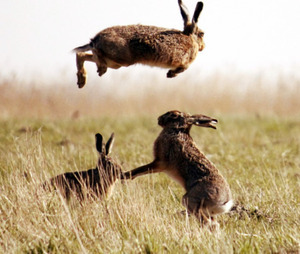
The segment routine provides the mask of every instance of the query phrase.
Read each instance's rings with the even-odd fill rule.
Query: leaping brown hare
[[[192,115],[178,111],[169,111],[158,118],[158,123],[163,129],[154,144],[154,158],[153,162],[124,173],[121,179],[133,179],[139,176],[152,173],[163,172],[170,176],[185,188],[186,192],[182,200],[183,205],[187,208],[188,213],[193,214],[200,220],[203,225],[208,225],[214,229],[218,228],[219,224],[215,219],[216,215],[228,212],[231,208],[233,204],[231,193],[229,186],[218,170],[205,156],[197,147],[190,135],[190,130],[193,125],[212,128],[216,129],[215,125],[218,120],[202,115]]]
[[[69,172],[62,174],[52,178],[43,185],[49,187],[51,186],[58,190],[64,198],[65,197],[68,201],[73,193],[80,200],[82,200],[88,196],[96,196],[102,198],[108,198],[111,194],[115,181],[120,178],[122,171],[121,166],[109,157],[113,144],[114,140],[114,134],[113,132],[106,144],[103,144],[103,138],[101,134],[97,133],[95,136],[96,142],[96,148],[99,154],[98,162],[97,163],[96,168],[85,171]]]
[[[205,45],[203,41],[204,32],[198,28],[197,24],[199,16],[203,7],[203,2],[198,2],[195,9],[192,20],[191,20],[187,9],[181,0],[178,0],[180,11],[184,21],[184,27],[183,31],[172,29],[161,28],[154,26],[138,25],[114,26],[100,31],[95,37],[91,39],[90,43],[80,47],[75,48],[76,56],[78,85],[81,89],[86,83],[86,72],[84,68],[84,62],[87,61],[95,62],[97,66],[97,71],[100,77],[107,72],[107,68],[117,69],[123,66],[126,67],[137,63],[147,65],[171,69],[167,73],[167,77],[171,78],[186,70],[196,57],[198,52],[203,50]],[[92,54],[83,52],[91,50]]]

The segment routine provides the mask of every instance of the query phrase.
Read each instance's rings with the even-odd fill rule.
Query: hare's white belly
[[[108,67],[113,69],[117,69],[123,66],[125,66],[125,67],[129,65],[123,64],[123,65],[116,62],[108,58],[105,58],[105,59],[107,66]]]
[[[179,173],[177,169],[165,169],[163,172],[165,173],[174,180],[178,183],[184,188],[185,188],[185,182],[183,178]]]

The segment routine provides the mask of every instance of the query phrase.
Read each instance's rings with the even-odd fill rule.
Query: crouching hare
[[[81,200],[87,196],[91,194],[100,197],[109,197],[112,191],[114,183],[120,178],[122,171],[121,166],[112,160],[109,156],[113,145],[114,139],[114,134],[113,132],[106,144],[103,144],[103,136],[99,133],[95,135],[96,143],[96,148],[99,154],[99,158],[95,169],[90,169],[86,171],[72,172],[68,172],[57,176],[52,178],[47,182],[43,185],[49,187],[49,185],[57,189],[68,201],[72,193]]]
[[[164,172],[182,185],[186,192],[182,200],[183,205],[187,208],[188,213],[193,214],[200,220],[203,225],[207,224],[213,229],[217,229],[219,225],[215,219],[216,215],[228,212],[231,208],[233,203],[229,186],[216,167],[199,150],[190,135],[190,130],[193,125],[212,128],[216,129],[215,125],[218,120],[202,115],[191,115],[178,111],[171,111],[166,113],[158,118],[158,123],[163,129],[154,144],[154,161],[149,164],[142,166],[130,171],[125,172],[122,179],[132,179],[147,174],[159,172]]]
[[[87,44],[83,46],[75,48],[76,56],[78,85],[81,89],[86,83],[86,72],[84,68],[84,62],[87,61],[95,62],[97,66],[97,71],[100,77],[107,72],[107,68],[117,69],[123,66],[126,67],[137,63],[147,65],[171,69],[167,73],[167,77],[171,78],[186,70],[196,57],[198,52],[204,50],[204,44],[203,40],[204,32],[199,29],[197,25],[198,19],[203,7],[203,2],[198,2],[195,9],[192,20],[191,20],[187,9],[181,0],[178,0],[181,14],[184,21],[184,27],[183,31],[143,25],[116,26],[105,29],[101,31]],[[83,52],[91,50],[92,54]]]

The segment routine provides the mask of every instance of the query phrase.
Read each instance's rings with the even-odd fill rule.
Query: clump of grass
[[[230,213],[218,217],[221,227],[219,234],[214,234],[199,225],[198,221],[181,213],[184,209],[180,202],[184,190],[165,175],[159,174],[146,176],[122,183],[117,183],[113,196],[108,200],[87,200],[82,203],[73,198],[69,204],[55,192],[45,192],[40,185],[48,178],[66,171],[83,170],[94,167],[97,157],[94,147],[94,134],[100,131],[107,137],[113,130],[116,134],[116,141],[112,156],[118,159],[126,171],[152,160],[152,144],[160,130],[154,117],[121,117],[117,120],[109,117],[55,120],[9,119],[0,121],[1,132],[0,137],[0,253],[132,253],[256,253],[260,252],[295,253],[299,252],[299,214],[300,119],[281,119],[274,117],[239,117],[227,115],[220,118],[218,131],[196,128],[192,128],[192,135],[201,149],[217,166],[230,184],[236,203],[236,209]]]

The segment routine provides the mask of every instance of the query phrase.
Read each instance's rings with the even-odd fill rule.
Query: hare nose
[[[205,47],[205,43],[204,44],[203,41],[199,47],[199,51],[202,51]]]

